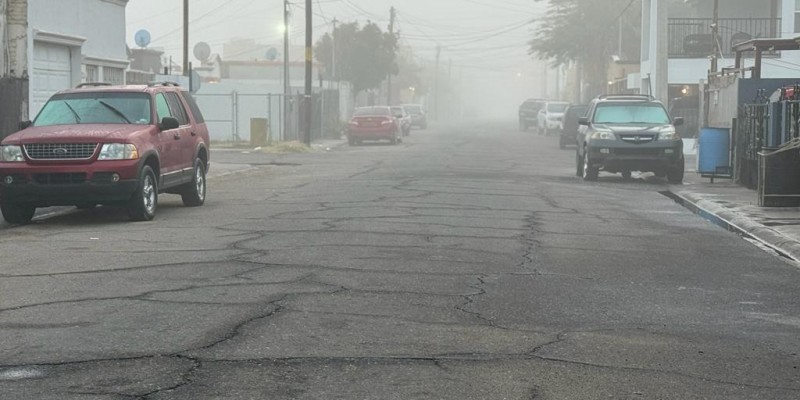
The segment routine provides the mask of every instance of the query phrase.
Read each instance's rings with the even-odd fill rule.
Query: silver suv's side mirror
[[[586,126],[590,125],[590,122],[588,117],[580,117],[578,121],[579,123],[579,125],[583,125]]]
[[[683,125],[684,125],[685,121],[683,117],[675,117],[673,121],[673,125],[676,127]]]

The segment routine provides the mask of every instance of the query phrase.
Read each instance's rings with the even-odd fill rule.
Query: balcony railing
[[[713,18],[671,18],[668,24],[669,46],[669,58],[704,58],[714,53],[715,43],[712,32]],[[732,45],[756,38],[771,38],[780,36],[781,30],[781,20],[774,18],[721,18],[719,22],[718,41],[724,57],[733,57]],[[768,55],[774,55],[778,53],[773,53]]]

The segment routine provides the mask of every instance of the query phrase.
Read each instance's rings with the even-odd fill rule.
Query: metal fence
[[[669,58],[692,58],[705,57],[713,54],[716,44],[712,32],[713,18],[670,18],[668,24],[669,46]],[[720,18],[718,36],[716,40],[724,56],[729,57],[733,56],[733,45],[755,38],[767,38],[779,36],[781,32],[781,20],[776,18]],[[777,55],[776,51],[763,54],[767,56]]]
[[[300,116],[304,96],[299,94],[286,97],[282,94],[245,94],[234,91],[226,94],[200,93],[194,95],[203,113],[210,132],[212,140],[228,142],[250,142],[250,121],[255,118],[262,118],[268,121],[269,136],[272,140],[283,141],[299,140],[302,126]],[[338,137],[340,129],[338,91],[323,91],[312,96],[312,139],[327,137]]]

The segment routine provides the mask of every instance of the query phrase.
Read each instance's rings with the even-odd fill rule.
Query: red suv
[[[159,193],[181,194],[185,206],[202,206],[206,196],[206,175],[210,159],[208,130],[198,106],[188,92],[175,83],[154,83],[147,86],[113,86],[101,84],[84,84],[75,89],[59,92],[48,101],[34,121],[22,122],[20,131],[4,139],[0,145],[0,210],[6,222],[20,224],[30,223],[37,207],[60,206],[76,206],[82,209],[94,207],[99,204],[126,207],[131,219],[137,221],[153,220],[156,212]]]

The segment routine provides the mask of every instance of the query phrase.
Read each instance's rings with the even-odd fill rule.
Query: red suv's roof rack
[[[112,84],[111,83],[101,82],[85,82],[87,83],[82,83],[77,86],[78,89],[88,87],[105,87],[112,86]]]
[[[155,82],[150,82],[148,85],[149,87],[162,86],[180,87],[181,86],[179,83],[168,81],[153,81]]]

